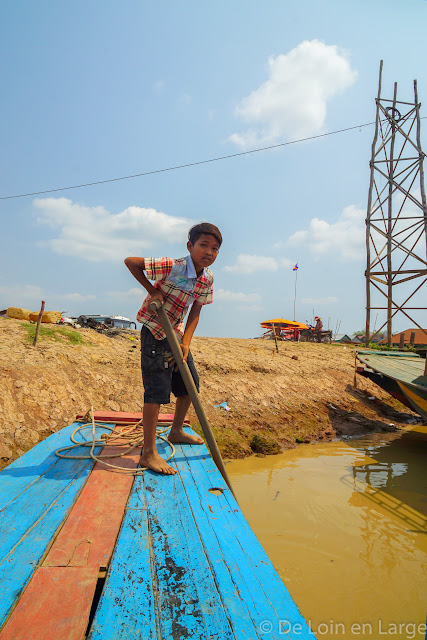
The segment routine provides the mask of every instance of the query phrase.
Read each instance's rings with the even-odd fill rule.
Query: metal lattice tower
[[[427,205],[424,184],[423,162],[425,155],[422,150],[420,139],[420,105],[418,101],[417,83],[414,79],[414,103],[397,101],[397,84],[395,82],[393,100],[381,99],[382,61],[380,67],[375,130],[370,166],[371,172],[366,223],[367,268],[365,273],[366,277],[366,344],[369,345],[371,312],[375,310],[387,310],[387,319],[375,334],[387,326],[387,342],[391,346],[392,332],[392,319],[400,312],[417,327],[423,329],[411,316],[412,310],[427,310],[427,306],[413,306],[419,300],[426,305],[427,299],[426,294],[421,299],[420,292],[427,279]],[[375,302],[371,302],[371,293],[375,294]]]

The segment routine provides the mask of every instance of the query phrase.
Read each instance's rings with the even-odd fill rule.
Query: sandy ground
[[[353,388],[355,350],[349,346],[303,343],[280,343],[277,355],[273,342],[260,340],[194,337],[192,350],[201,378],[201,397],[222,454],[226,457],[241,457],[253,454],[273,453],[308,442],[376,430],[389,430],[418,419],[415,415],[368,380],[358,376],[357,390]],[[91,329],[74,330],[72,339],[60,333],[61,327],[50,325],[52,335],[41,337],[36,347],[32,346],[28,333],[34,324],[2,317],[0,321],[0,469],[53,432],[73,422],[77,413],[87,411],[92,404],[96,410],[142,411],[143,396],[139,360],[139,333],[132,330],[110,338]],[[192,409],[189,416],[193,428],[201,433],[195,414]],[[229,404],[230,411],[214,407],[225,401]],[[161,407],[163,412],[173,411],[173,403]]]

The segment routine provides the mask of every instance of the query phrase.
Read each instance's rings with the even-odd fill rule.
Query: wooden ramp
[[[427,378],[424,374],[425,360],[417,355],[413,354],[359,350],[356,356],[362,366],[357,372],[371,379],[417,413],[427,420]]]
[[[244,639],[315,638],[251,529],[204,446],[178,445],[172,463],[179,472],[173,476],[162,476],[149,471],[137,477],[108,472],[102,464],[86,460],[61,460],[54,455],[55,449],[68,445],[73,425],[48,438],[0,473],[0,585],[2,589],[0,604],[0,640],[162,639]],[[134,451],[125,461],[127,467],[136,467],[141,451]],[[168,445],[161,443],[158,449],[165,458],[169,452]],[[111,444],[105,448],[116,454]]]

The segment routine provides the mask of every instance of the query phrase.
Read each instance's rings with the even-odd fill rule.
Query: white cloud
[[[185,246],[188,229],[194,222],[189,219],[168,215],[151,208],[132,206],[114,215],[102,206],[89,207],[74,203],[65,198],[34,199],[34,205],[40,213],[37,222],[48,225],[59,232],[56,237],[46,243],[58,254],[75,256],[92,262],[107,261],[119,261],[130,255],[142,255],[154,247],[178,243]]]
[[[163,81],[159,80],[155,82],[153,86],[153,91],[157,93],[162,93],[165,88],[165,84]]]
[[[89,300],[95,299],[97,297],[93,294],[68,293],[70,294],[62,294],[60,295],[61,299],[63,299],[72,302],[83,302]]]
[[[12,286],[0,285],[0,300],[4,300],[1,306],[6,304],[9,306],[23,306],[31,303],[34,301],[40,302],[43,298],[44,294],[43,290],[38,286],[34,285],[14,285]]]
[[[237,309],[244,311],[258,311],[262,309],[260,305],[261,297],[258,293],[252,293],[234,292],[222,289],[219,289],[214,292],[214,297],[215,301],[224,302],[233,305],[237,305]]]
[[[229,140],[244,149],[265,144],[272,144],[287,138],[292,140],[320,133],[324,130],[328,101],[352,85],[357,77],[357,72],[351,68],[346,52],[334,45],[328,45],[316,39],[311,41],[304,41],[288,53],[270,57],[268,61],[269,77],[263,84],[243,99],[236,108],[236,115],[253,127],[242,133],[234,133]]]
[[[281,265],[286,268],[291,266],[291,261],[285,258],[278,259],[267,256],[261,256],[250,254],[239,254],[234,265],[227,266],[223,267],[224,270],[231,273],[244,274],[251,274],[260,271],[277,271]]]
[[[261,297],[258,293],[254,293],[232,292],[221,288],[215,292],[215,296],[216,300],[234,303],[257,303],[261,301]]]
[[[312,255],[319,257],[326,254],[346,261],[359,259],[365,257],[365,225],[366,211],[351,205],[345,208],[336,222],[332,223],[316,218],[311,219],[308,229],[298,231],[289,237],[287,244],[293,247],[306,246]]]
[[[57,309],[67,302],[76,303],[84,302],[88,300],[92,300],[96,298],[94,294],[66,293],[57,293],[43,289],[36,285],[14,285],[10,286],[0,285],[0,307],[4,308],[7,306],[18,306],[35,310],[39,310],[41,300],[46,300],[46,308],[51,310],[55,308]]]
[[[135,287],[130,289],[126,291],[109,291],[104,295],[110,296],[115,298],[119,298],[131,300],[137,299],[140,300],[144,299],[147,295],[147,292],[142,287]]]
[[[182,93],[180,96],[179,101],[183,104],[190,104],[192,101],[192,96],[186,93]]]
[[[328,296],[330,297],[316,298],[303,298],[299,301],[303,304],[317,305],[328,304],[334,304],[338,302],[338,298],[333,296]]]

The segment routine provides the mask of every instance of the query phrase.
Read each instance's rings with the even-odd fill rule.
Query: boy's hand
[[[181,343],[180,345],[182,352],[183,356],[182,361],[187,361],[187,359],[189,351],[189,345]],[[173,366],[175,372],[178,370],[178,365],[177,365],[173,356],[172,355],[169,359],[169,367]]]
[[[157,299],[162,303],[163,306],[164,302],[164,298],[161,292],[157,290],[154,290],[156,291],[151,294],[150,295],[149,302],[151,302]]]

